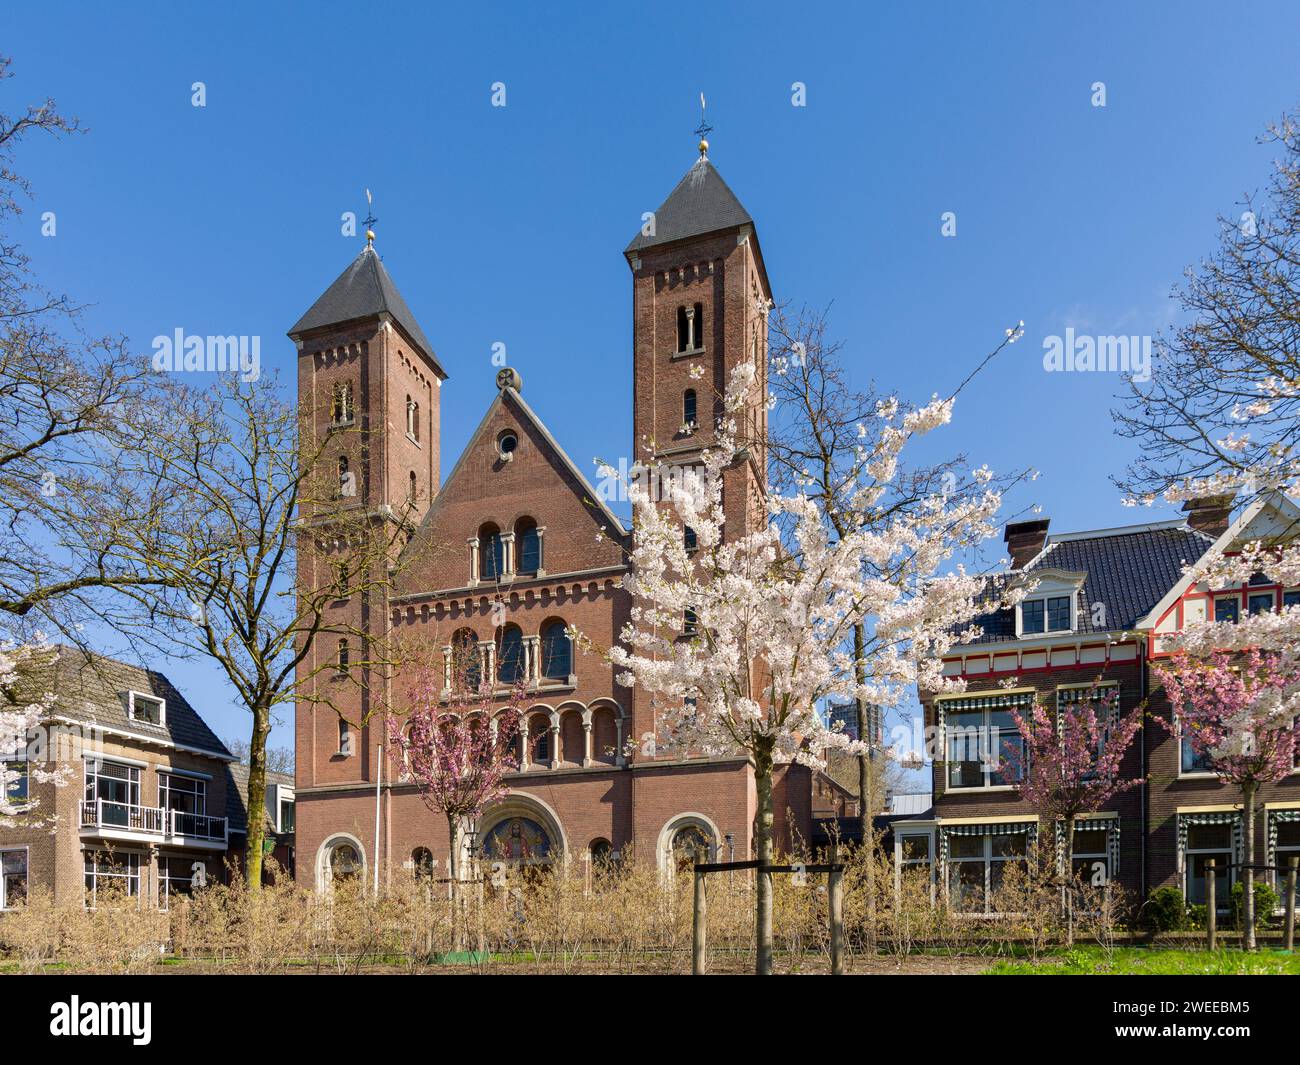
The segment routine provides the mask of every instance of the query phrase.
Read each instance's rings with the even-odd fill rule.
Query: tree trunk
[[[459,909],[460,895],[458,882],[460,869],[459,856],[460,822],[458,815],[448,813],[449,843],[449,857],[448,862],[450,886],[450,916],[452,928],[452,950],[460,951],[462,945],[461,934],[461,923],[459,919]]]
[[[758,805],[754,825],[756,856],[761,865],[770,865],[772,861],[772,833],[774,818],[773,811],[772,778],[774,741],[764,736],[756,742],[754,753]],[[773,909],[772,874],[760,868],[757,872],[756,911],[756,975],[771,975],[773,970],[773,938],[772,917]]]
[[[1252,951],[1256,949],[1254,882],[1255,834],[1255,809],[1256,785],[1254,781],[1248,781],[1243,784],[1244,847],[1242,924],[1243,922],[1243,950]]]
[[[859,756],[859,794],[862,844],[866,857],[866,937],[865,948],[870,955],[876,953],[876,842],[874,837],[873,810],[874,789],[872,752]],[[866,679],[863,661],[865,650],[865,626],[859,623],[854,626],[855,677],[859,684],[864,684]],[[869,731],[869,709],[859,697],[855,702],[859,741],[870,741],[874,747],[875,737]]]
[[[264,841],[265,836],[266,754],[266,744],[271,730],[269,708],[258,706],[253,709],[254,720],[249,751],[249,775],[247,805],[247,830],[244,860],[246,882],[251,892],[259,892],[262,885]]]

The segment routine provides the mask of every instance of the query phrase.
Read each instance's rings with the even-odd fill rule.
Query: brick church
[[[339,437],[339,472],[359,506],[387,522],[411,514],[409,539],[384,595],[354,595],[331,606],[368,634],[395,636],[451,658],[453,645],[477,648],[478,666],[503,692],[522,679],[527,691],[518,770],[508,778],[508,797],[482,812],[472,846],[492,859],[567,864],[621,855],[672,870],[680,856],[703,842],[720,858],[749,858],[756,799],[752,768],[746,759],[657,758],[640,740],[655,729],[648,695],[620,685],[607,661],[571,646],[570,626],[605,648],[615,643],[632,605],[619,580],[629,567],[630,533],[593,487],[528,401],[520,373],[502,367],[495,396],[443,484],[439,411],[444,391],[457,387],[368,239],[367,246],[288,333],[298,349],[299,406],[304,434],[318,441]],[[754,221],[711,163],[703,142],[699,158],[623,253],[631,278],[634,383],[628,431],[636,458],[688,466],[711,435],[713,404],[733,367],[747,358],[765,373],[767,336],[762,306],[772,295]],[[324,886],[338,872],[373,872],[447,862],[448,830],[392,761],[371,697],[397,706],[410,678],[368,675],[340,687],[335,709],[304,698],[297,708],[297,876],[304,885]],[[775,795],[777,843],[809,838],[814,789],[807,770],[793,766],[777,780]],[[728,470],[724,487],[728,528],[746,529],[762,516],[767,471],[753,454]],[[337,639],[319,639],[300,679],[308,689],[331,683],[330,658],[349,656]],[[302,579],[317,587],[333,562],[324,551],[302,552]],[[379,777],[379,744],[388,760]]]

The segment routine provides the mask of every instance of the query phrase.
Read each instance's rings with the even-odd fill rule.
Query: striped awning
[[[1078,818],[1075,823],[1075,830],[1105,830],[1107,834],[1107,850],[1110,866],[1110,875],[1113,879],[1118,870],[1120,854],[1120,821],[1118,817],[1094,818]],[[1056,828],[1056,837],[1062,853],[1064,852],[1064,822],[1058,822]]]
[[[1029,834],[1031,844],[1039,829],[1036,819],[1012,822],[969,823],[951,825],[940,825],[940,860],[946,862],[948,856],[948,840],[954,836],[975,836]]]
[[[1243,835],[1241,814],[1237,811],[1201,812],[1178,814],[1178,839],[1179,855],[1183,854],[1186,848],[1188,827],[1195,825],[1213,825],[1228,824],[1232,826],[1232,847],[1235,859],[1239,861],[1243,851]]]
[[[980,709],[1005,709],[1032,705],[1035,697],[1034,692],[1004,693],[990,692],[950,699],[945,699],[939,702],[940,709],[945,712],[952,710],[965,711]]]
[[[1272,809],[1267,811],[1267,861],[1273,865],[1277,840],[1277,826],[1284,822],[1293,822],[1300,821],[1300,808],[1290,808],[1288,809]]]

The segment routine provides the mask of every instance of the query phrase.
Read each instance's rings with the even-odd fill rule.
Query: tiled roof
[[[1024,570],[1028,574],[1051,569],[1086,573],[1080,599],[1078,633],[1104,633],[1131,629],[1146,615],[1181,577],[1185,567],[1199,559],[1212,545],[1212,539],[1179,523],[1160,526],[1145,526],[1048,537],[1046,548]],[[985,631],[974,643],[991,643],[1015,638],[1014,611],[1008,609],[983,615],[974,621]],[[1098,603],[1105,609],[1099,612],[1094,615]],[[1005,575],[993,580],[1006,581]]]
[[[311,330],[388,313],[432,361],[441,378],[447,377],[430,344],[373,247],[367,246],[289,331],[288,336],[293,337]]]
[[[227,802],[226,815],[230,832],[244,834],[247,830],[247,803],[249,767],[242,763],[232,763],[227,768]],[[266,776],[267,785],[276,784],[293,785],[294,781],[293,775],[269,771]],[[268,831],[274,828],[269,809],[265,813],[266,826]]]
[[[752,218],[707,158],[702,156],[686,174],[654,214],[654,234],[649,236],[640,231],[625,249],[630,252],[752,223]]]
[[[154,670],[140,667],[64,645],[51,650],[44,663],[33,670],[27,682],[58,696],[53,711],[56,715],[153,740],[210,753],[220,758],[233,758],[222,742],[164,674]],[[131,691],[154,696],[165,700],[164,724],[156,725],[129,717],[127,694]]]

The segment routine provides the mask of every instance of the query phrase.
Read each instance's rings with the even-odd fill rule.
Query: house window
[[[1284,609],[1300,606],[1300,590],[1290,590],[1284,592],[1282,598],[1282,605]]]
[[[347,721],[340,718],[338,725],[338,755],[345,757],[351,756],[353,752],[352,747],[352,734]]]
[[[87,803],[96,804],[96,823],[127,828],[142,827],[140,811],[140,771],[138,767],[106,761],[87,761],[85,765],[86,783],[84,797]]]
[[[1206,751],[1198,752],[1187,735],[1180,735],[1180,770],[1181,774],[1209,773],[1213,772],[1210,753]]]
[[[507,625],[502,634],[498,667],[498,680],[504,684],[516,684],[523,678],[524,662],[522,629],[515,625]]]
[[[13,750],[0,759],[0,779],[3,783],[4,790],[3,801],[12,806],[20,806],[29,800],[29,772],[26,746],[16,745]]]
[[[1218,909],[1226,909],[1229,903],[1232,885],[1235,881],[1233,836],[1234,826],[1229,822],[1207,824],[1189,824],[1185,826],[1184,858],[1185,870],[1185,896],[1189,905],[1207,905],[1208,894],[1206,864],[1214,859],[1216,871],[1216,897]]]
[[[685,526],[683,534],[683,542],[685,550],[690,551],[696,550],[697,546],[697,535],[695,530],[689,526]]]
[[[193,857],[171,856],[159,856],[158,861],[159,887],[159,909],[168,910],[172,896],[182,895],[187,896],[191,895],[194,889],[206,883],[206,863]],[[196,866],[202,867],[201,874]],[[200,883],[195,884],[196,878]]]
[[[345,425],[353,422],[353,398],[352,385],[349,381],[334,385],[331,419],[334,425]]]
[[[1248,612],[1250,616],[1271,612],[1275,609],[1275,596],[1273,592],[1253,593],[1248,596]]]
[[[14,909],[25,902],[27,895],[28,862],[27,849],[16,849],[0,850],[0,910]]]
[[[279,805],[279,833],[284,834],[293,834],[295,830],[295,803],[293,799],[281,798]]]
[[[1092,886],[1101,886],[1109,883],[1113,874],[1111,867],[1109,829],[1105,827],[1095,827],[1084,822],[1074,828],[1071,852],[1071,868],[1076,879]]]
[[[900,836],[899,851],[899,868],[904,875],[910,871],[923,871],[928,883],[932,878],[932,836],[928,834],[904,834]]]
[[[105,851],[87,850],[84,854],[84,871],[86,896],[86,904],[92,908],[97,904],[99,893],[105,893],[110,896],[140,897],[140,855],[135,853],[110,853]]]
[[[1021,633],[1027,635],[1071,631],[1073,627],[1071,606],[1072,597],[1067,595],[1028,600],[1021,603]]]
[[[561,621],[553,621],[544,627],[541,634],[542,669],[544,677],[554,680],[567,680],[572,672],[572,647],[565,623]]]
[[[1057,717],[1069,708],[1090,702],[1099,729],[1095,754],[1098,760],[1102,757],[1106,744],[1119,712],[1119,697],[1118,686],[1112,684],[1057,688]]]
[[[1225,596],[1214,599],[1214,620],[1218,623],[1235,623],[1239,621],[1240,602],[1238,598]]]
[[[689,389],[684,392],[683,399],[683,425],[689,433],[697,427],[697,397],[694,389]]]
[[[135,692],[128,692],[128,712],[131,720],[154,725],[162,725],[165,721],[165,700],[156,697]]]
[[[1274,873],[1276,889],[1281,896],[1286,888],[1289,862],[1292,857],[1300,857],[1300,811],[1294,810],[1276,811],[1271,814],[1272,828],[1275,833],[1274,856],[1272,864],[1278,867]],[[1280,815],[1288,815],[1288,820],[1282,820]],[[1285,897],[1281,901],[1285,905]]]
[[[470,628],[457,630],[451,641],[451,660],[449,665],[448,688],[455,690],[463,689],[473,692],[478,690],[481,685],[482,669],[482,658],[476,635]]]
[[[1029,832],[1017,831],[966,835],[953,833],[948,837],[947,881],[950,903],[958,912],[988,914],[997,912],[997,895],[1003,883],[1008,862],[1026,860]]]
[[[206,818],[206,781],[176,774],[159,772],[159,804],[171,824],[173,832],[187,836],[205,836],[211,834],[211,827]]]
[[[517,572],[521,574],[535,574],[542,568],[541,553],[541,538],[535,522],[526,518],[520,520],[516,525],[517,563]]]
[[[1006,700],[974,699],[947,703],[943,706],[945,757],[948,767],[948,789],[982,788],[1013,785],[1022,779],[1026,756],[1024,741],[1011,715],[1012,706],[1019,706],[1023,713],[1029,708],[1030,699],[1013,702]]]

